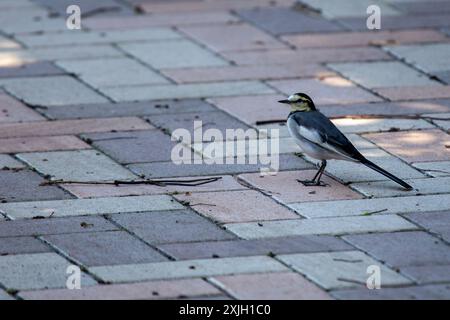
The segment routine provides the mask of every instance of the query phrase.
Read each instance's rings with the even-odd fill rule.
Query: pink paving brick
[[[301,275],[293,272],[284,273],[250,274],[215,277],[211,280],[213,281],[237,299],[252,300],[327,300],[332,299],[328,293],[306,279]]]
[[[254,124],[259,121],[264,121],[286,119],[290,111],[289,107],[276,102],[284,97],[281,95],[263,95],[259,96],[244,96],[220,98],[209,99],[214,105],[241,120],[249,124]]]
[[[113,197],[114,196],[130,196],[173,193],[199,192],[214,191],[242,190],[247,188],[240,184],[231,176],[222,176],[222,179],[212,183],[193,187],[185,186],[169,186],[165,187],[150,185],[121,185],[117,186],[109,185],[94,185],[72,184],[66,184],[61,186],[79,198]],[[192,179],[209,178],[207,177],[200,177],[188,177],[172,179],[170,180],[180,180],[180,181]]]
[[[380,31],[374,32],[373,31],[363,32],[349,32],[325,34],[313,34],[291,35],[285,36],[282,38],[298,48],[336,48],[343,47],[364,46],[375,45],[373,46],[416,43],[420,43],[446,41],[446,37],[441,33],[434,30],[425,30]]]
[[[256,191],[251,190],[249,191],[233,191],[219,192],[193,193],[190,195],[175,195],[174,197],[179,200],[188,203],[195,210],[201,214],[214,220],[222,223],[239,222],[291,219],[299,218],[299,216],[271,199]]]
[[[0,139],[0,153],[13,153],[34,152],[38,152],[64,150],[70,150],[87,149],[91,148],[90,146],[78,138],[74,136],[55,136],[35,137],[31,137],[8,138],[4,139]]]
[[[288,48],[287,46],[279,41],[275,38],[248,24],[242,24],[231,24],[211,25],[205,28],[204,26],[181,27],[179,29],[190,37],[205,45],[212,50],[217,52],[232,51],[254,50],[271,49],[279,49]]]
[[[288,65],[311,63],[344,62],[373,61],[384,60],[393,60],[390,56],[379,48],[371,47],[365,47],[363,48],[326,48],[294,50],[279,49],[259,51],[225,52],[221,54],[227,59],[239,65],[255,65],[278,64],[290,64]]]
[[[29,108],[22,103],[6,94],[0,93],[0,123],[13,122],[18,122],[37,121],[44,120],[46,119],[33,110]]]
[[[319,106],[322,104],[344,104],[366,102],[377,102],[382,100],[369,92],[355,85],[351,82],[341,77],[327,77],[320,79],[302,79],[288,80],[272,81],[268,83],[283,92],[287,95],[297,92],[304,92],[311,96],[315,103]]]
[[[216,67],[181,69],[163,69],[161,72],[178,83],[188,83],[237,80],[266,80],[283,79],[307,77],[321,77],[335,75],[335,73],[318,64],[292,65],[276,65],[272,65],[254,66],[253,65]]]
[[[99,30],[130,29],[136,29],[160,26],[172,26],[189,25],[238,22],[239,19],[227,12],[215,11],[207,14],[195,12],[188,12],[180,13],[176,12],[170,13],[160,13],[156,15],[130,16],[108,17],[100,17],[90,18],[84,21],[82,24],[90,29]]]
[[[185,297],[190,297],[214,295],[219,295],[221,292],[210,284],[200,279],[184,279],[186,280],[166,281],[155,281],[138,283],[124,284],[105,285],[85,287],[79,290],[59,289],[31,291],[24,291],[20,292],[20,296],[27,300],[132,300],[167,299]]]
[[[304,170],[300,171],[286,171],[280,172],[275,176],[262,176],[258,173],[248,174],[243,174],[238,177],[271,195],[282,202],[288,203],[299,202],[309,202],[333,200],[358,199],[363,197],[361,195],[333,179],[327,176],[323,176],[323,181],[329,185],[329,187],[306,187],[297,181],[298,179],[303,180],[311,180],[318,170]]]
[[[374,89],[377,93],[386,98],[393,101],[406,100],[436,99],[441,98],[450,98],[450,86],[415,86],[411,87],[398,87],[380,88]]]
[[[128,117],[126,118],[115,118],[93,119],[71,120],[44,121],[28,123],[8,124],[0,124],[0,138],[36,136],[67,135],[75,134],[101,132],[118,131],[144,130],[155,128],[143,120],[135,117]]]
[[[442,131],[438,130],[424,130],[420,131],[395,132],[372,134],[364,135],[364,137],[372,141],[387,151],[404,159],[409,162],[435,161],[450,160],[450,136]]]

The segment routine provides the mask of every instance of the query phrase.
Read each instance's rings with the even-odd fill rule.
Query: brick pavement
[[[60,1],[38,0],[1,0],[0,13],[0,299],[165,299],[188,298],[253,299],[450,299],[450,123],[450,1],[332,0],[196,0],[174,1],[144,0],[84,0]],[[409,182],[416,188],[406,193],[381,176],[353,163],[330,161],[325,178],[330,187],[307,188],[295,181],[313,175],[314,160],[302,155],[289,136],[282,121],[290,111],[275,101],[297,90],[310,94],[318,105],[368,158]],[[175,165],[170,159],[175,144],[170,135],[180,127],[195,135],[195,120],[202,120],[206,129],[280,129],[279,174],[261,177],[259,164]],[[149,178],[189,179],[222,176],[221,180],[201,186],[110,185],[107,180]],[[64,11],[69,4],[82,6],[82,30],[67,30]],[[381,6],[382,31],[369,31],[366,27],[366,7],[372,3]],[[66,290],[68,265],[81,267],[81,290]],[[368,266],[380,267],[381,290],[367,290]],[[204,152],[199,145],[184,141],[183,151]],[[103,182],[95,185],[44,182],[62,180]],[[246,156],[259,154],[249,146]],[[215,140],[211,146],[232,143]],[[378,118],[347,118],[373,115]]]

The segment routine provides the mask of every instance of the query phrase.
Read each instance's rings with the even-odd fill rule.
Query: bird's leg
[[[301,183],[305,186],[328,186],[328,184],[326,184],[321,181],[320,180],[327,164],[326,160],[322,160],[321,166],[315,175],[312,180],[296,180]]]

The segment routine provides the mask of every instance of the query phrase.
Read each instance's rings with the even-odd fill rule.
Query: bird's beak
[[[288,100],[280,100],[277,102],[284,104],[288,104],[291,102]]]

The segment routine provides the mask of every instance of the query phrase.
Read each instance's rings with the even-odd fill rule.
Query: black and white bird
[[[306,186],[325,186],[321,181],[321,177],[327,164],[327,160],[332,159],[351,161],[360,163],[376,171],[399,184],[407,190],[413,189],[409,184],[388,172],[367,159],[361,154],[345,136],[327,117],[317,110],[314,103],[310,97],[303,93],[296,93],[283,100],[279,100],[280,103],[291,105],[291,111],[287,120],[287,126],[290,134],[305,154],[316,159],[321,160],[321,165],[318,171],[312,180],[300,181]]]

